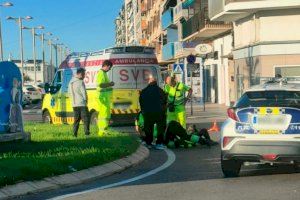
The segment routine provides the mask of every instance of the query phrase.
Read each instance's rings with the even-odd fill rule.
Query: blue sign
[[[184,64],[173,64],[173,72],[176,73],[183,73],[184,71]]]
[[[192,55],[189,55],[187,58],[187,62],[190,64],[194,64],[196,61],[196,56]]]

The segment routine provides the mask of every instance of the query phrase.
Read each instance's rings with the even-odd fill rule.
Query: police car
[[[255,86],[245,92],[233,107],[228,109],[228,118],[224,123],[221,130],[221,163],[223,174],[227,177],[231,177],[238,176],[241,168],[242,164],[292,164],[298,167],[300,162],[300,84],[288,82],[285,78],[271,80],[262,85]]]

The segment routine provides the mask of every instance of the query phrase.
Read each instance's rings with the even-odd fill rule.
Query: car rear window
[[[236,107],[238,108],[243,107],[293,107],[300,108],[300,91],[283,91],[277,90],[279,91],[258,91],[246,92],[238,101],[235,106]]]

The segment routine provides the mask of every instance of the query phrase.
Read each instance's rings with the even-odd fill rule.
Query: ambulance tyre
[[[43,122],[43,123],[50,124],[52,123],[51,117],[49,112],[48,111],[44,111],[42,116]]]
[[[239,174],[241,167],[242,163],[240,161],[234,160],[223,160],[223,158],[221,158],[221,166],[223,173],[225,177],[238,177],[239,175]]]
[[[96,111],[92,111],[90,115],[90,125],[92,125],[90,126],[97,125],[98,117],[98,113]]]

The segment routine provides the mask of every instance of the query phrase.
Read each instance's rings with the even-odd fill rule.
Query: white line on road
[[[125,180],[115,183],[107,185],[92,189],[83,191],[60,196],[54,198],[48,199],[51,200],[59,200],[67,198],[76,196],[93,192],[101,190],[119,186],[134,182],[140,180],[158,173],[164,170],[169,167],[175,162],[176,158],[174,152],[168,149],[165,149],[168,159],[167,160],[164,164],[157,168],[146,173],[135,177],[130,179]]]

